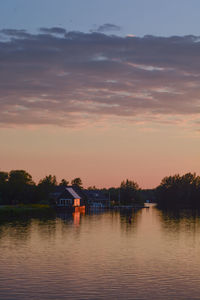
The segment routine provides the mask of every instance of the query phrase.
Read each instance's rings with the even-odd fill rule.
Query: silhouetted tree
[[[178,174],[173,175],[175,176],[164,177],[161,182],[156,191],[157,197],[158,206],[165,208],[178,208],[185,207],[183,208],[191,207],[195,208],[200,207],[200,177],[195,174],[189,173],[181,176]]]
[[[7,181],[8,183],[9,173],[8,172],[0,171],[0,185],[2,185],[6,183]]]
[[[69,183],[70,182],[64,179],[62,179],[59,185],[62,186],[67,186]]]
[[[81,189],[82,187],[82,182],[81,178],[77,177],[79,178],[74,178],[71,182],[72,185],[75,185],[80,187]]]
[[[3,203],[5,204],[9,201],[8,198],[8,180],[9,176],[8,172],[0,171],[0,203],[3,204]]]
[[[120,187],[120,192],[119,190],[120,196],[120,203],[123,204],[127,205],[128,204],[142,203],[143,201],[139,193],[140,187],[139,189],[139,185],[135,182],[127,179],[126,181],[122,181]]]
[[[90,186],[86,189],[91,190],[96,190],[97,188],[95,185],[94,186]]]
[[[122,189],[138,190],[139,190],[139,186],[136,182],[126,179],[126,181],[122,181],[120,187]]]
[[[9,204],[27,203],[32,201],[33,200],[33,196],[35,189],[35,184],[32,179],[32,177],[29,173],[24,170],[11,170],[8,177],[8,193],[7,197]]]
[[[44,178],[40,180],[38,185],[49,186],[56,186],[57,184],[56,176],[54,175],[49,175]]]
[[[18,185],[24,185],[28,184],[30,185],[34,184],[33,179],[32,181],[32,176],[30,174],[23,170],[12,170],[11,172],[10,170],[9,177],[9,184]]]
[[[52,193],[54,189],[57,184],[56,176],[54,175],[49,175],[39,181],[39,183],[37,187],[37,197],[38,201],[48,202],[50,200],[51,196],[51,191]]]

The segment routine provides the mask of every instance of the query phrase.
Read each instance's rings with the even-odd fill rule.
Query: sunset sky
[[[175,0],[171,1],[159,0],[58,0],[1,0],[0,5],[0,170],[25,169],[31,174],[36,182],[48,174],[56,174],[58,181],[62,178],[69,180],[80,176],[85,187],[93,185],[100,187],[119,186],[121,181],[126,178],[134,180],[143,188],[156,187],[164,176],[193,172],[200,173],[200,0]]]

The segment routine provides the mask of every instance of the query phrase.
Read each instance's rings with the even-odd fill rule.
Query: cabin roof
[[[80,195],[77,194],[72,187],[66,187],[66,189],[75,199],[79,198],[80,199],[81,198]]]
[[[59,199],[59,198],[64,196],[64,195],[74,199],[81,199],[82,197],[82,195],[80,195],[78,190],[73,186],[57,186],[56,188],[55,186],[54,192],[50,194],[54,197],[54,198]]]

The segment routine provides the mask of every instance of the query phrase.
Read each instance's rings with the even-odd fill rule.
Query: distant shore
[[[55,213],[53,207],[52,209],[49,205],[39,204],[30,204],[26,205],[1,205],[0,208],[0,221],[5,220],[17,218],[34,217],[41,216],[41,217],[49,215],[53,215]]]

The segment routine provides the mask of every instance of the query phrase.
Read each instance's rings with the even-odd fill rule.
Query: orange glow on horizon
[[[85,128],[77,130],[72,130],[61,128],[57,128],[39,129],[31,131],[28,129],[1,129],[0,133],[1,145],[1,171],[8,171],[18,169],[23,169],[30,173],[36,183],[41,179],[50,174],[56,175],[58,183],[63,177],[70,182],[73,178],[80,177],[85,188],[94,185],[99,188],[118,187],[123,180],[128,179],[136,181],[141,188],[153,188],[159,185],[163,177],[176,174],[176,173],[183,174],[190,172],[200,174],[200,162],[199,158],[200,140],[198,135],[178,127],[175,128],[164,125],[160,128],[151,126],[157,130],[141,131],[142,124],[138,125],[126,124],[120,126],[113,126],[101,128]]]

